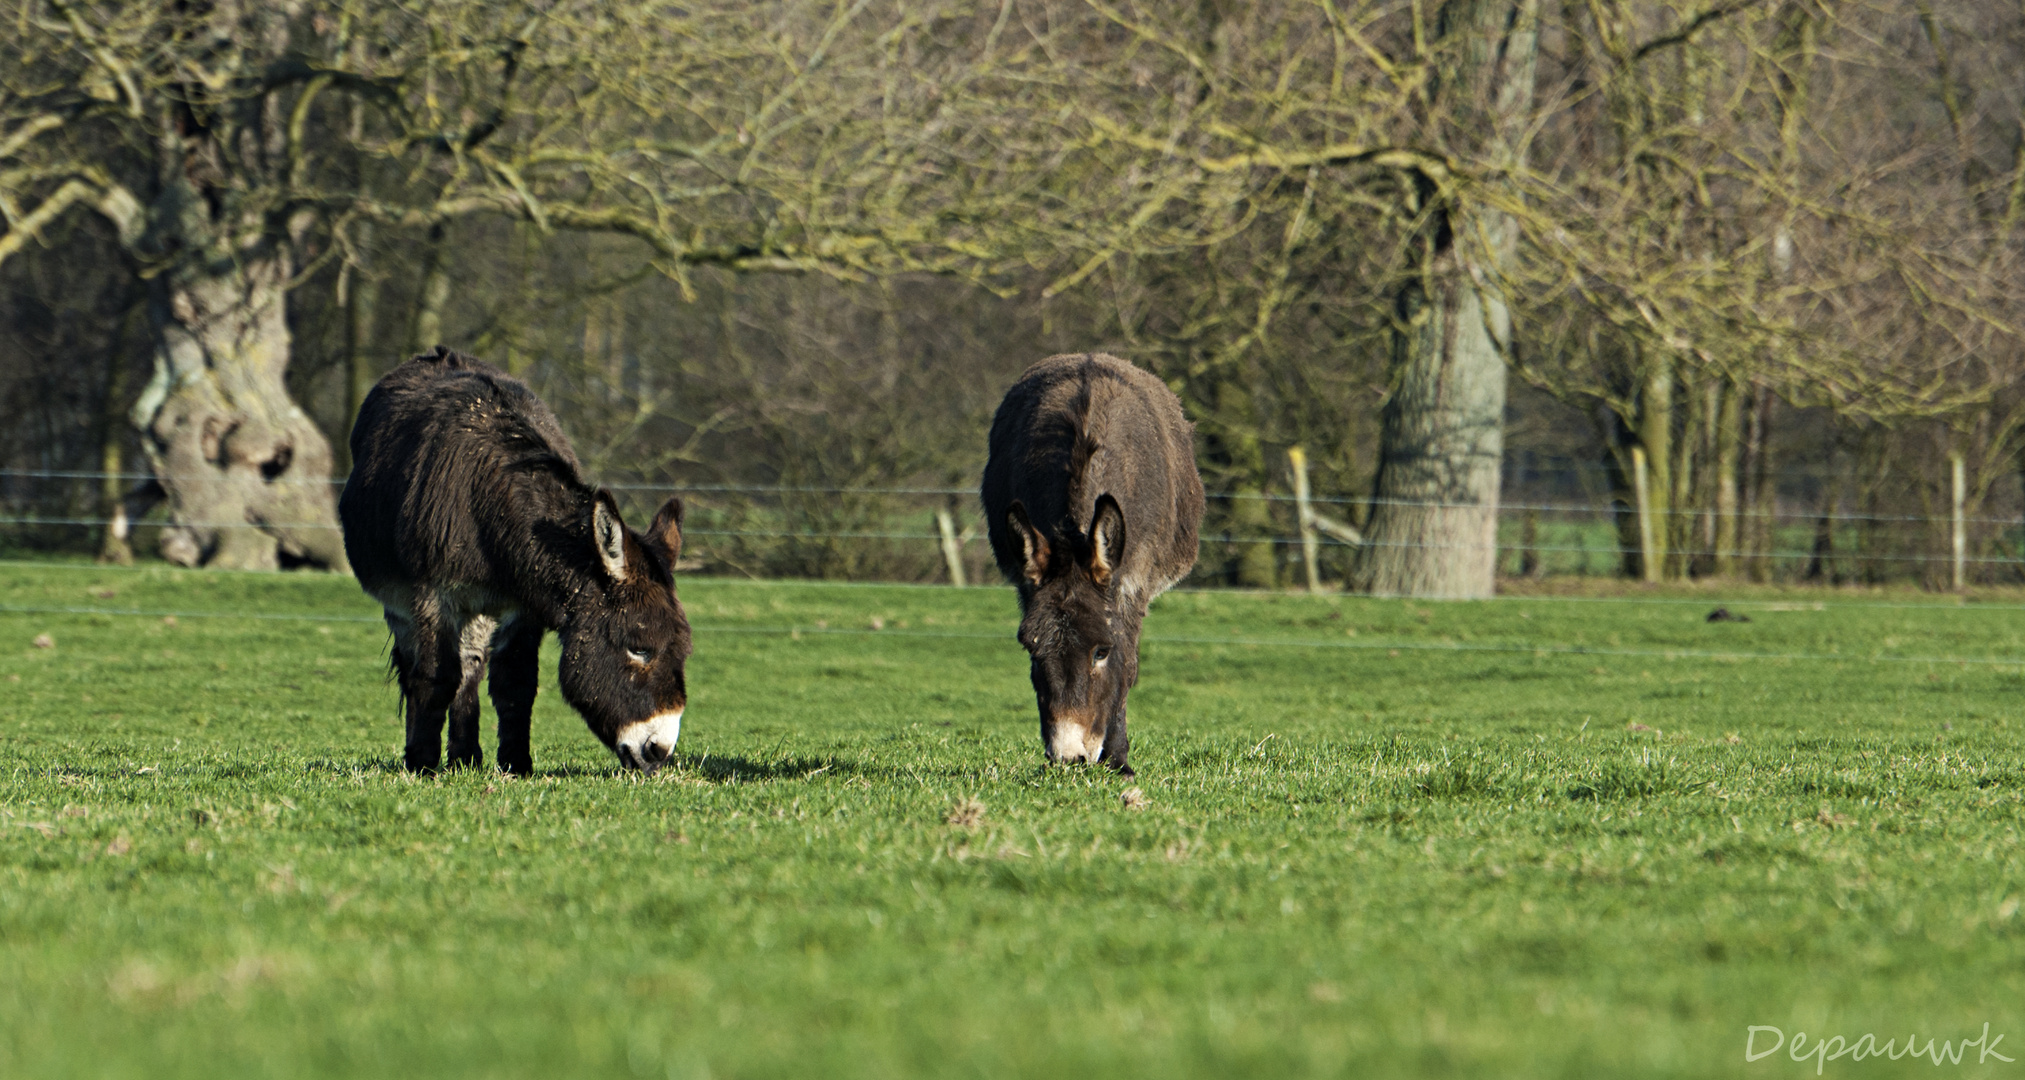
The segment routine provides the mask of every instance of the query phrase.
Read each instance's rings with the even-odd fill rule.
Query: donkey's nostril
[[[642,758],[645,763],[652,765],[659,765],[668,761],[672,755],[672,746],[650,742],[642,746]]]

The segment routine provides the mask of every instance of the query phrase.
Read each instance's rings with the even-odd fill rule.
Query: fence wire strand
[[[1560,553],[1614,556],[1637,554],[1641,549],[1620,545],[1574,545],[1513,542],[1488,544],[1463,542],[1431,543],[1369,539],[1360,545],[1321,535],[1315,542],[1325,549],[1371,547],[1424,550]],[[940,533],[846,530],[807,531],[698,528],[683,530],[683,537],[796,540],[855,539],[940,542]],[[1758,552],[1740,550],[1727,553],[1738,560],[1776,560],[1821,559],[1829,561],[1904,563],[1954,563],[1952,554],[1896,554],[1846,550],[1776,549]],[[126,521],[129,529],[162,528],[315,530],[334,531],[341,527],[326,523],[176,522]],[[90,527],[114,525],[116,519],[84,517],[49,518],[28,516],[0,516],[0,525]],[[1206,535],[1203,542],[1244,545],[1299,545],[1299,537]],[[2001,556],[1964,556],[1960,561],[1973,565],[2020,565],[2025,557]],[[1669,548],[1665,554],[1689,559],[1714,558],[1718,553],[1714,549],[1696,548]]]
[[[602,485],[614,491],[664,494],[839,495],[976,498],[976,487],[886,487],[795,485],[637,483],[619,482]],[[1739,508],[1728,515],[1740,520],[1753,519],[1816,521],[1826,516],[1837,522],[1951,523],[1949,515],[1901,515],[1836,512],[1825,515],[1817,508],[1771,509]],[[1611,515],[1631,515],[1637,511],[1627,499],[1614,498],[1607,503],[1499,502],[1497,511]],[[1382,506],[1468,509],[1481,507],[1477,502],[1380,498],[1372,496],[1310,496],[1306,500],[1313,504],[1372,507]],[[0,477],[101,480],[112,479],[139,483],[159,479],[155,473],[114,473],[71,470],[0,469]],[[1207,492],[1205,497],[1212,501],[1262,501],[1291,505],[1299,501],[1295,495],[1263,492]],[[2025,526],[2025,517],[1964,517],[1965,524]],[[1664,518],[1707,516],[1706,508],[1654,508],[1649,513]],[[343,486],[345,477],[327,478],[279,478],[268,483]],[[37,524],[92,524],[87,520],[40,519]]]
[[[1519,593],[1464,600],[1443,600],[1399,594],[1247,590],[1181,585],[1169,590],[1169,595],[1221,595],[1236,592],[1319,600],[1396,602],[1430,604],[1582,604],[1707,607],[1715,605],[1769,612],[1823,612],[1841,610],[1893,610],[1967,612],[2025,612],[2025,603],[1998,603],[1960,596],[1915,603],[1806,599],[1729,599],[1715,592],[1706,597],[1576,596]],[[0,568],[51,569],[114,573],[203,574],[248,574],[271,580],[314,585],[350,580],[330,575],[296,571],[187,568],[161,563],[149,565],[0,558]],[[719,578],[748,586],[786,588],[938,590],[1012,588],[997,582],[957,586],[944,582],[901,582],[810,579]]]
[[[1470,643],[1409,641],[1288,639],[1235,636],[1229,638],[1154,634],[1141,637],[1141,645],[1178,645],[1294,648],[1325,650],[1450,653],[1484,653],[1547,656],[1690,660],[1937,664],[2025,667],[2025,657],[1902,656],[1885,654],[1785,653],[1679,648],[1630,648],[1558,643]],[[0,604],[0,614],[49,614],[162,618],[201,618],[367,624],[382,623],[379,617],[302,613],[260,613]],[[917,639],[990,641],[1012,643],[1011,632],[994,633],[802,626],[761,627],[712,624],[706,621],[691,625],[697,635],[728,634],[783,636],[882,636]]]

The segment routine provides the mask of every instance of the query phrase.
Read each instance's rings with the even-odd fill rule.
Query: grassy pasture
[[[1742,1059],[1747,1024],[1849,1037],[2011,1035],[1999,1052],[2025,1058],[2025,926],[2018,840],[2025,773],[2013,708],[2025,686],[2025,609],[1897,594],[1741,591],[1719,598],[1752,622],[1705,624],[1713,593],[1525,597],[1457,604],[1225,593],[1174,593],[1154,607],[1134,709],[1134,782],[1093,769],[1044,769],[1007,591],[690,580],[682,586],[699,642],[679,763],[650,782],[626,775],[548,688],[536,713],[534,778],[404,776],[377,612],[346,579],[15,564],[0,570],[0,1076],[348,1076],[1801,1076],[1817,1063]],[[1840,1060],[1830,1074],[1924,1074],[1931,1063]]]

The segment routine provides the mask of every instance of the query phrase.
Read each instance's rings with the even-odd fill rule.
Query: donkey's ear
[[[1123,558],[1125,541],[1125,524],[1121,508],[1113,496],[1106,492],[1097,499],[1090,529],[1089,573],[1096,584],[1107,588]]]
[[[678,496],[670,496],[657,512],[644,535],[664,546],[671,571],[680,554],[682,545],[681,526],[685,506]]]
[[[1016,499],[1008,508],[1007,520],[1022,545],[1023,557],[1022,576],[1032,585],[1039,586],[1043,582],[1050,557],[1050,549],[1047,541],[1032,524],[1022,503]]]
[[[599,559],[608,576],[615,581],[625,580],[628,575],[628,565],[626,551],[626,529],[613,496],[609,490],[600,489],[594,497],[592,513],[592,534]]]

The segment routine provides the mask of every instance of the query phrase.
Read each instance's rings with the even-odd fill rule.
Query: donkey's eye
[[[1092,653],[1093,662],[1100,663],[1107,661],[1111,653],[1111,649],[1107,646],[1099,646],[1094,649]]]
[[[643,665],[649,663],[653,657],[651,651],[640,649],[628,649],[627,654],[630,659],[635,662]]]

